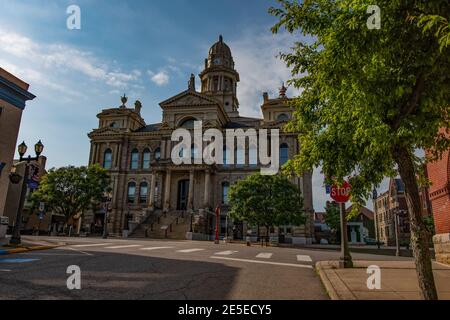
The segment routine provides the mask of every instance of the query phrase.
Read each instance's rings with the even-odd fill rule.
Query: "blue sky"
[[[30,83],[30,91],[38,97],[29,103],[24,113],[18,142],[25,140],[30,147],[40,138],[46,144],[44,153],[48,158],[48,167],[86,164],[89,156],[89,140],[86,134],[98,125],[96,115],[104,108],[119,106],[121,94],[127,93],[130,106],[138,98],[143,104],[143,116],[147,123],[160,122],[161,112],[158,103],[186,89],[190,73],[199,74],[209,49],[221,33],[225,41],[231,48],[241,80],[238,89],[241,115],[258,116],[263,92],[276,93],[282,82],[289,78],[290,72],[276,56],[281,51],[288,51],[296,37],[285,33],[271,35],[270,28],[277,20],[267,13],[268,8],[277,2],[270,0],[151,0],[120,1],[116,0],[52,1],[0,0],[0,66]],[[81,7],[81,30],[68,30],[66,26],[66,9],[71,3]],[[314,176],[314,201],[316,210],[322,210],[327,197],[322,186],[322,178],[317,171]],[[287,95],[294,95],[299,93],[290,88]]]

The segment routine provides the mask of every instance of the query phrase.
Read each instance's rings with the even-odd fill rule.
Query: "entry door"
[[[189,189],[189,180],[182,180],[178,182],[178,195],[177,206],[177,210],[187,210],[188,197]]]

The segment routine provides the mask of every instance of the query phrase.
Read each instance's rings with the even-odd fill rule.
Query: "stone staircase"
[[[158,212],[154,212],[131,233],[130,237],[135,238],[165,239],[184,240],[186,239],[186,234],[190,229],[191,215],[185,211],[172,211],[167,213]]]

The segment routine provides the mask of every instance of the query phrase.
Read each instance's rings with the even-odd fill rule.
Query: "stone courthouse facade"
[[[163,237],[184,239],[186,235],[206,239],[214,233],[215,219],[213,212],[218,205],[221,209],[220,234],[242,239],[250,229],[257,237],[259,228],[227,219],[229,186],[251,174],[260,171],[259,163],[250,164],[248,160],[254,158],[253,149],[246,144],[246,150],[235,150],[235,156],[247,159],[246,164],[227,164],[230,152],[224,148],[224,165],[207,165],[203,164],[175,165],[171,159],[171,150],[178,143],[171,141],[172,132],[178,128],[192,129],[195,121],[203,121],[203,130],[215,128],[225,133],[226,129],[280,129],[291,118],[292,110],[287,103],[286,88],[282,87],[278,97],[271,99],[267,93],[263,94],[264,102],[261,107],[263,118],[240,117],[237,93],[239,78],[230,49],[221,38],[210,48],[208,57],[205,61],[204,69],[200,74],[201,92],[195,90],[195,78],[192,74],[187,90],[159,103],[162,110],[162,122],[155,124],[146,124],[141,115],[142,104],[137,100],[133,108],[126,107],[127,98],[122,96],[122,105],[116,108],[106,109],[99,114],[99,127],[88,134],[91,141],[89,164],[98,163],[109,170],[112,180],[112,197],[108,222],[108,232],[119,234],[128,229],[131,235],[137,237]],[[308,221],[304,226],[284,226],[271,231],[275,234],[282,234],[286,242],[309,243],[313,236],[312,174],[308,173],[300,177],[292,178],[292,182],[298,185],[303,195]],[[280,130],[280,165],[299,152],[297,134],[285,133]],[[102,212],[95,212],[86,216],[84,225],[101,224],[103,219]]]

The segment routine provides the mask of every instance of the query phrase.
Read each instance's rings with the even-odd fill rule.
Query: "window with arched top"
[[[155,153],[154,157],[155,155],[155,160],[159,161],[161,158],[161,150],[159,147],[155,149]]]
[[[231,153],[229,149],[225,146],[223,148],[223,165],[225,166],[229,166],[230,164]]]
[[[252,167],[256,167],[258,163],[258,157],[257,150],[258,150],[256,145],[250,145],[249,148],[249,165]]]
[[[116,122],[111,122],[110,125],[111,128],[119,128],[119,124]]]
[[[289,120],[289,116],[287,114],[283,113],[279,114],[277,117],[277,121],[285,121]]]
[[[245,149],[242,147],[238,147],[236,150],[236,166],[239,167],[243,167],[245,164],[246,157],[245,156]]]
[[[289,148],[287,144],[285,143],[284,143],[280,145],[280,149],[279,156],[280,165],[284,165],[289,159]]]
[[[150,169],[151,163],[151,153],[149,149],[147,148],[143,151],[142,164],[142,168],[145,169]]]
[[[130,169],[134,170],[138,169],[139,161],[139,151],[137,149],[133,149],[131,153],[131,156]]]
[[[230,185],[229,182],[222,182],[222,204],[227,205],[228,205],[229,201],[228,197]]]
[[[107,169],[111,169],[112,167],[112,150],[108,148],[109,149],[105,150],[103,160],[103,168]]]
[[[147,182],[143,182],[140,184],[139,201],[141,203],[145,203],[147,202],[148,190],[148,184]]]
[[[180,123],[180,127],[182,127],[188,129],[194,129],[194,124],[196,120],[196,119],[191,118],[186,120],[185,120]]]
[[[127,194],[127,202],[129,203],[133,203],[135,202],[136,188],[136,183],[134,182],[130,182],[128,183]]]

